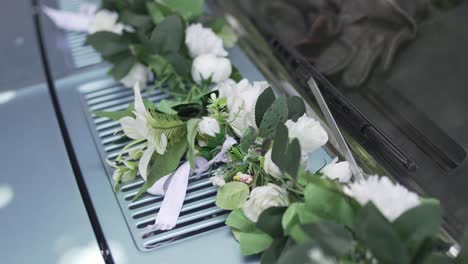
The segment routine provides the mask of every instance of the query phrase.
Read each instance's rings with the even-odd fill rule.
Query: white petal
[[[146,111],[146,109],[144,105],[140,90],[140,86],[139,82],[136,82],[134,86],[134,94],[135,110],[138,114],[143,115],[145,115]]]
[[[146,182],[147,179],[147,172],[150,160],[155,150],[153,146],[150,143],[149,145],[145,151],[140,159],[138,166],[138,169],[141,176]]]
[[[156,153],[161,154],[161,155],[165,153],[167,145],[167,138],[165,134],[163,132],[159,141],[160,142],[155,142]]]
[[[120,124],[126,136],[132,139],[139,139],[143,138],[143,137],[140,132],[141,128],[137,121],[134,118],[130,117],[124,117],[120,119]]]

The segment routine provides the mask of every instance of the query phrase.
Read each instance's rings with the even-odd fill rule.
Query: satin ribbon
[[[188,185],[188,181],[191,170],[189,161],[186,161],[173,173],[163,177],[154,184],[147,192],[154,195],[164,195],[164,199],[158,213],[154,224],[147,227],[143,233],[143,237],[145,237],[155,230],[169,230],[174,228],[181,211],[185,198]],[[226,154],[230,147],[238,142],[233,137],[228,137],[224,142],[222,147],[218,154],[213,159],[209,161],[201,157],[195,158],[196,167],[193,171],[196,175],[193,177],[198,177],[212,165],[221,162],[226,162]]]
[[[87,32],[89,28],[90,24],[94,17],[98,6],[91,4],[85,4],[80,6],[80,12],[72,12],[59,10],[55,9],[45,6],[41,6],[42,11],[55,23],[57,27],[67,30],[76,31]]]

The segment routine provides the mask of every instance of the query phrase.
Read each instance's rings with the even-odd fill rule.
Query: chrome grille
[[[84,43],[86,39],[86,33],[82,32],[77,32],[67,31],[65,36],[71,55],[73,63],[76,68],[80,68],[96,64],[101,62],[102,60],[99,54],[90,46],[85,46]],[[82,0],[58,0],[58,6],[61,10],[74,12],[78,12],[83,2]]]
[[[115,195],[137,247],[143,251],[149,251],[165,245],[199,235],[224,226],[227,212],[215,206],[216,190],[208,180],[209,175],[205,173],[200,178],[190,177],[187,193],[181,213],[175,228],[169,231],[156,231],[144,237],[143,232],[144,228],[153,223],[163,200],[163,196],[154,196],[146,193],[138,200],[134,202],[130,201],[144,182],[140,179],[124,184]],[[83,85],[79,88],[88,118],[90,126],[103,161],[107,159],[114,160],[128,141],[113,143],[121,137],[116,134],[119,130],[119,123],[92,115],[90,111],[109,111],[126,109],[129,103],[133,102],[133,90],[124,87],[109,78]],[[155,102],[169,97],[160,91],[155,91],[149,94],[146,91],[142,92],[143,97]],[[107,167],[107,173],[110,183],[109,188],[112,188],[112,168]]]

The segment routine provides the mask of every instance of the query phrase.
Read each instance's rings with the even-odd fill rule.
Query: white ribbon
[[[87,32],[89,28],[90,24],[94,17],[98,6],[91,4],[87,4],[80,6],[80,12],[71,12],[54,9],[46,6],[41,7],[42,10],[58,27],[66,30]]]
[[[188,179],[191,171],[189,161],[185,161],[174,173],[165,176],[158,180],[147,192],[154,195],[163,195],[165,196],[158,213],[154,224],[147,227],[143,234],[144,237],[152,232],[156,230],[169,230],[175,227],[183,205],[185,198],[188,185]],[[212,160],[208,161],[200,156],[195,159],[196,164],[195,177],[199,177],[204,172],[212,165],[219,162],[225,162],[227,152],[229,148],[238,142],[233,137],[227,137],[220,151]]]

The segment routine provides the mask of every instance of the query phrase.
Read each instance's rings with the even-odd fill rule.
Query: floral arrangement
[[[218,188],[216,205],[231,212],[226,221],[239,243],[242,255],[261,254],[261,263],[468,263],[468,249],[462,248],[457,257],[446,254],[451,246],[439,236],[442,222],[442,210],[438,200],[422,198],[386,177],[368,176],[364,181],[353,181],[349,163],[335,159],[318,171],[307,171],[308,155],[328,142],[327,132],[318,121],[307,116],[303,100],[298,97],[277,96],[267,82],[251,82],[243,78],[231,64],[226,49],[235,43],[236,37],[223,18],[213,18],[204,14],[204,0],[104,0],[101,9],[90,16],[87,26],[89,34],[87,40],[112,66],[110,74],[127,86],[133,86],[134,102],[124,111],[94,113],[120,122],[122,137],[131,139],[114,162],[108,162],[115,170],[113,176],[117,192],[120,184],[141,177],[146,181],[134,198],[138,199],[144,192],[165,197],[155,222],[145,232],[172,229],[176,224],[185,196],[189,177],[197,177],[208,170],[211,174],[210,182]],[[170,94],[171,99],[153,103],[142,98],[139,87],[151,84],[148,89],[160,89]],[[463,243],[468,246],[468,236]]]

